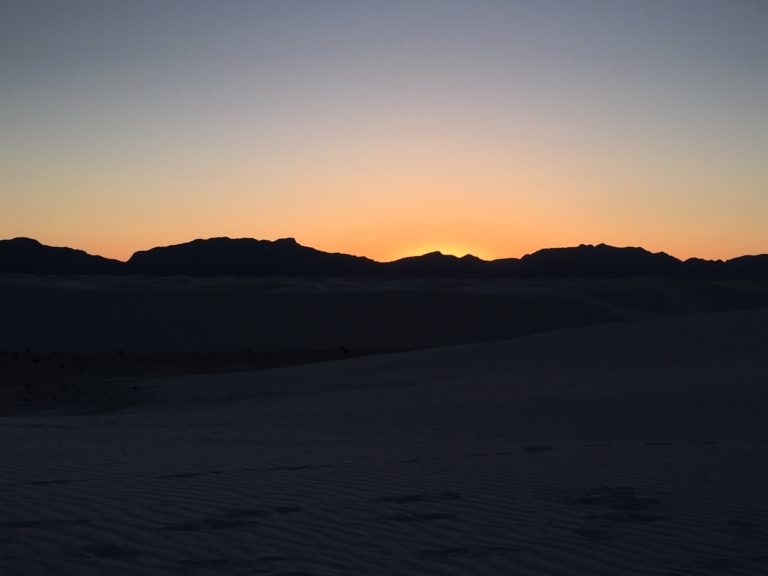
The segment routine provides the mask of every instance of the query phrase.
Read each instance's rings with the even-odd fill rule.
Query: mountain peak
[[[24,244],[32,246],[32,245],[37,246],[43,246],[38,240],[32,238],[26,237],[17,237],[6,241],[9,242],[13,242],[19,244]]]
[[[111,260],[69,248],[45,246],[33,238],[18,237],[10,240],[0,240],[0,273],[59,274],[125,274],[211,276],[309,276],[491,278],[565,277],[614,278],[647,275],[710,279],[733,279],[768,278],[768,255],[745,256],[726,261],[713,261],[691,258],[684,262],[663,252],[653,253],[641,247],[616,247],[603,243],[543,249],[522,257],[486,261],[470,254],[459,257],[437,251],[389,262],[377,262],[364,257],[326,252],[299,244],[293,237],[270,240],[222,237],[203,239],[136,252],[127,263]]]

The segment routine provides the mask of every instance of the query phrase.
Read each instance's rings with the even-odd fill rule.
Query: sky
[[[768,251],[768,4],[765,0],[269,0],[55,0],[0,0],[0,238],[23,236],[125,260],[136,250],[214,236],[296,239],[304,245],[387,260],[434,250],[492,258],[518,256],[546,247],[596,243],[638,246],[683,257],[723,258]]]

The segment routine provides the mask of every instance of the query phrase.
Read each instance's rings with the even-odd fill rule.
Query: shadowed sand
[[[650,277],[610,280],[497,280],[293,278],[87,277],[74,276],[44,277],[0,274],[0,302],[7,302],[0,334],[0,350],[70,353],[188,354],[192,352],[297,351],[336,351],[343,347],[351,351],[400,350],[499,340],[562,328],[642,320],[700,313],[768,307],[768,282],[698,282]]]
[[[768,397],[768,310],[677,316],[676,317],[554,331],[501,342],[462,345],[262,371],[146,379],[140,382],[142,401],[103,414],[75,414],[67,407],[2,419],[0,565],[13,574],[655,574],[765,574],[768,569],[768,432],[764,422]]]

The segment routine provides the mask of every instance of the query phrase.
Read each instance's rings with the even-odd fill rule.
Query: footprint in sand
[[[420,493],[404,495],[400,495],[386,496],[373,499],[371,502],[404,503],[425,502],[440,502],[458,500],[462,498],[460,494],[453,492],[441,492],[437,493]]]
[[[638,512],[621,512],[617,510],[608,510],[594,515],[585,516],[585,519],[594,520],[602,522],[653,522],[666,519],[666,516],[653,514],[646,514]]]
[[[664,520],[665,516],[653,513],[652,509],[661,503],[659,499],[636,496],[634,488],[626,486],[604,486],[589,491],[586,495],[567,501],[567,503],[573,505],[597,508],[599,512],[584,517],[584,519],[598,522],[602,524],[608,522],[637,523],[654,522]],[[578,528],[576,532],[585,537],[597,540],[608,540],[614,535],[603,526]]]
[[[593,506],[606,509],[617,510],[624,512],[639,512],[646,511],[661,503],[660,499],[645,497],[640,497],[635,494],[635,489],[631,487],[621,486],[612,487],[608,486],[604,486],[590,491],[584,496],[578,497],[566,503],[584,506]]]
[[[90,522],[89,520],[84,520],[32,520],[12,521],[0,522],[0,526],[3,526],[11,528],[50,528],[68,525],[81,525]]]
[[[257,561],[260,562],[279,562],[288,561],[289,559],[290,558],[283,556],[274,555],[270,556],[263,556],[258,558]]]
[[[335,466],[329,464],[322,464],[318,465],[306,465],[284,466],[279,466],[271,468],[271,470],[282,471],[289,471],[312,470],[332,468]]]
[[[534,453],[545,452],[554,450],[554,448],[550,446],[545,446],[541,445],[543,446],[528,446],[524,447],[525,452]]]
[[[454,513],[445,513],[441,512],[433,513],[422,513],[412,512],[410,513],[398,513],[381,518],[380,520],[406,523],[423,522],[427,522],[441,520],[453,520],[459,517]]]
[[[196,477],[201,475],[200,473],[190,472],[183,472],[185,473],[180,473],[164,475],[158,476],[159,479],[183,479]]]
[[[229,509],[224,513],[228,516],[239,518],[246,518],[261,517],[270,515],[272,512],[268,510],[256,509]]]
[[[223,558],[209,558],[211,559],[187,560],[181,560],[177,563],[180,568],[221,568],[229,565],[232,563],[232,559]]]
[[[510,553],[516,549],[504,546],[458,546],[451,547],[428,549],[423,549],[416,552],[416,555],[425,558],[438,559],[449,559],[459,557],[466,557],[475,558],[484,557],[490,555]]]
[[[54,479],[50,480],[41,480],[37,481],[17,482],[12,485],[19,486],[36,486],[59,485],[64,485],[72,483],[70,480],[62,479]]]
[[[484,458],[494,456],[505,456],[511,454],[511,450],[506,450],[502,451],[484,452],[479,453],[471,454],[472,457]]]
[[[696,560],[692,563],[699,568],[720,572],[727,570],[740,569],[745,567],[745,564],[741,561],[730,558],[722,557],[704,557]]]
[[[82,555],[112,560],[131,560],[142,553],[138,550],[116,546],[111,544],[91,544],[76,549],[75,553]]]
[[[198,521],[186,521],[178,523],[163,525],[159,530],[166,531],[177,531],[181,532],[194,531],[199,531],[204,529],[202,523]]]
[[[285,505],[280,506],[276,506],[271,509],[280,514],[289,514],[301,512],[303,511],[303,508],[297,506]]]
[[[473,549],[467,546],[462,547],[450,547],[435,549],[426,549],[418,551],[416,555],[429,558],[447,558],[468,556],[472,555]]]
[[[231,529],[241,528],[247,526],[258,524],[256,520],[246,520],[227,518],[205,518],[205,519],[186,521],[178,523],[165,525],[160,528],[160,530],[167,531],[192,532],[210,529],[214,530]]]

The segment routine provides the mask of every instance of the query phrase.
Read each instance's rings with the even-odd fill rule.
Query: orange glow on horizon
[[[128,260],[134,252],[162,246],[181,244],[200,238],[226,237],[235,238],[254,238],[262,240],[273,240],[294,236],[299,244],[327,252],[335,252],[367,257],[377,261],[384,262],[436,252],[459,257],[469,254],[485,260],[505,258],[518,258],[543,248],[572,247],[581,244],[595,244],[604,243],[619,247],[630,246],[640,246],[652,252],[665,252],[682,260],[692,257],[725,260],[743,255],[767,253],[768,250],[745,250],[729,253],[702,250],[697,252],[694,245],[681,242],[676,247],[598,238],[572,240],[568,237],[547,236],[548,241],[521,243],[514,247],[501,243],[495,246],[476,243],[442,242],[415,242],[403,243],[397,246],[382,239],[372,237],[363,239],[356,243],[336,241],[324,241],[320,238],[303,237],[299,235],[283,234],[260,236],[244,233],[217,233],[211,234],[190,235],[179,238],[168,237],[150,241],[131,243],[127,241],[105,242],[83,237],[80,241],[45,235],[16,234],[7,237],[25,236],[34,238],[44,244],[52,246],[64,246],[85,251],[91,254],[124,261]]]
[[[447,255],[462,257],[466,255],[472,255],[487,260],[494,259],[487,255],[485,250],[477,247],[471,247],[462,244],[449,242],[435,242],[433,243],[425,243],[409,246],[399,250],[392,251],[392,256],[385,259],[388,260],[395,260],[406,257],[419,256],[430,253],[437,252]]]
[[[764,170],[768,147],[768,83],[754,68],[766,46],[764,2],[721,3],[691,19],[667,3],[600,3],[600,10],[577,9],[569,2],[467,2],[295,3],[264,2],[176,3],[126,3],[97,10],[82,2],[54,15],[21,1],[3,12],[5,28],[15,32],[3,40],[3,86],[0,146],[0,238],[30,237],[52,246],[66,246],[125,261],[136,251],[214,237],[274,239],[292,236],[304,246],[387,261],[433,251],[491,259],[520,257],[540,249],[602,243],[665,252],[677,258],[725,259],[768,252],[768,171]],[[727,57],[714,57],[707,51],[728,46]]]

